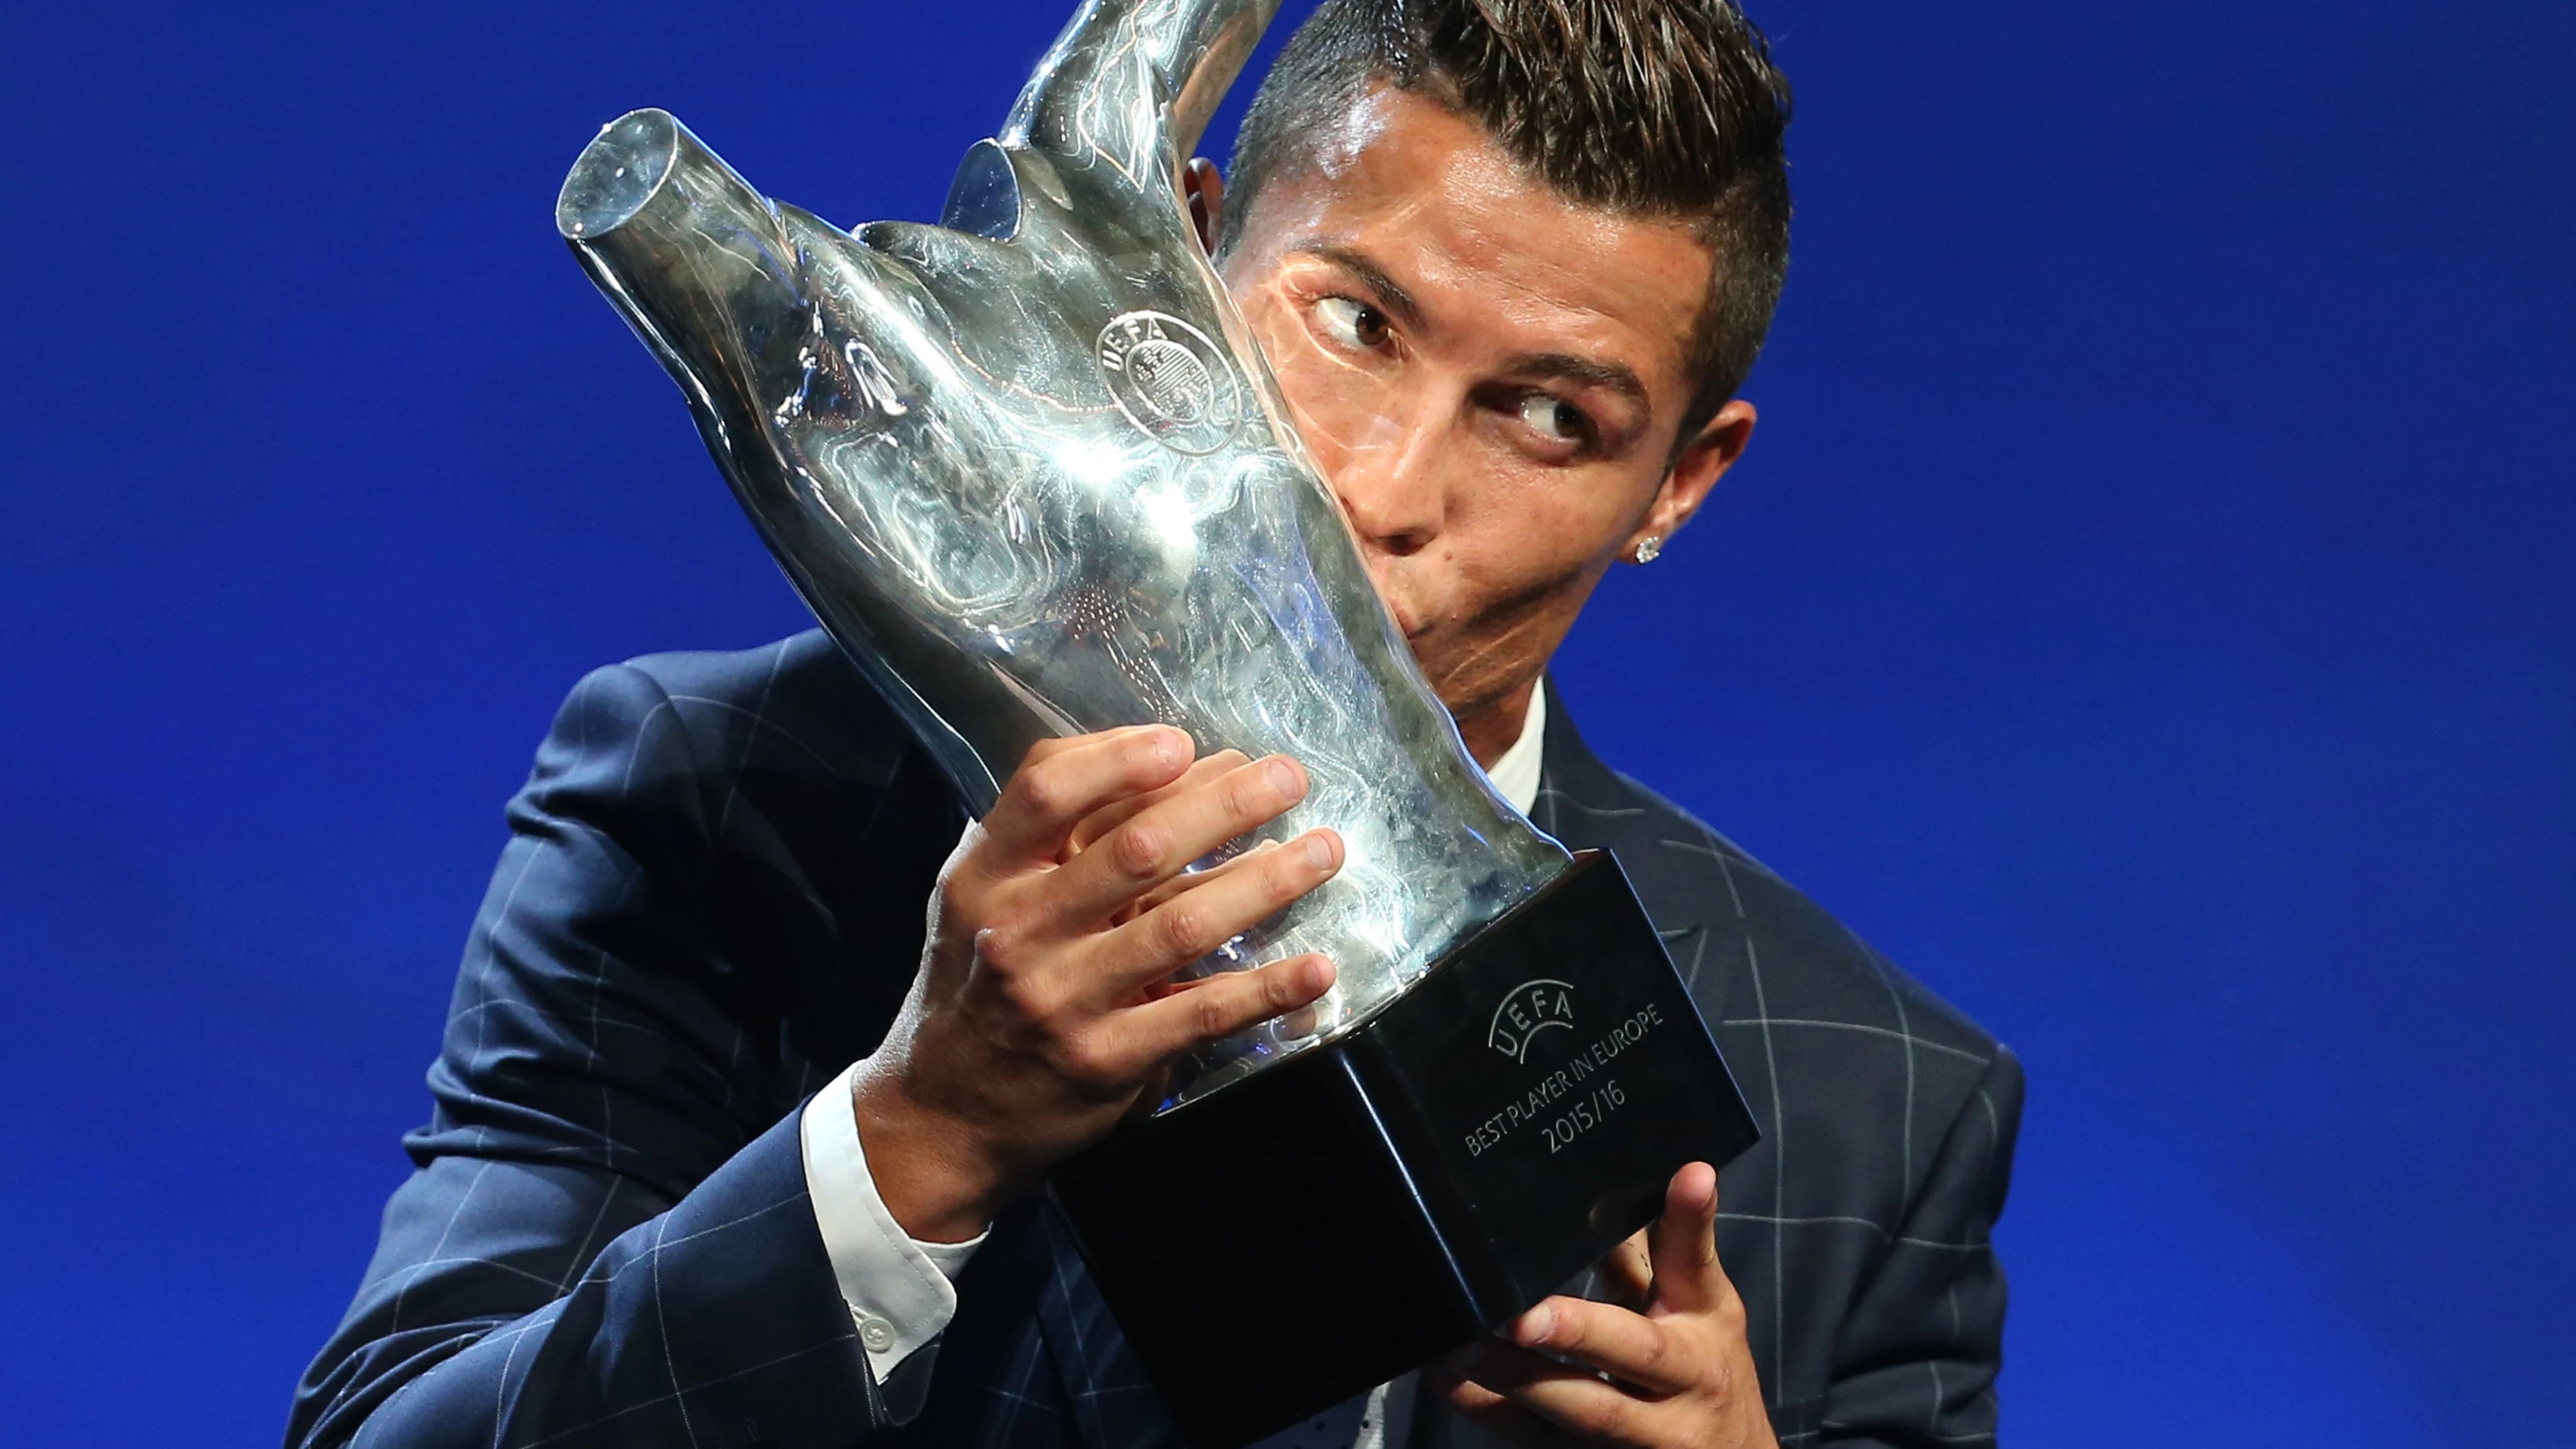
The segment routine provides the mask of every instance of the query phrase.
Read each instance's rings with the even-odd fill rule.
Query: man
[[[971,827],[927,758],[833,648],[809,634],[745,656],[660,656],[594,674],[570,698],[540,756],[462,972],[427,1127],[358,1300],[300,1392],[289,1436],[302,1444],[1172,1444],[1174,1432],[1036,1186],[1048,1167],[1103,1134],[1178,1052],[1314,1001],[1333,963],[1305,956],[1171,990],[1168,975],[1332,875],[1344,847],[1323,830],[1197,876],[1185,864],[1294,808],[1305,786],[1295,762],[1206,754],[1174,729],[1121,730],[1042,745]],[[1592,758],[1542,681],[1548,659],[1612,562],[1653,560],[1748,443],[1755,412],[1736,397],[1776,300],[1786,250],[1785,89],[1750,23],[1714,0],[1330,0],[1290,43],[1245,122],[1231,207],[1213,166],[1191,163],[1186,199],[1343,505],[1373,579],[1477,758],[1545,830],[1620,855],[1745,1087],[1766,1138],[1722,1177],[1695,1163],[1673,1178],[1661,1219],[1602,1265],[1598,1300],[1552,1297],[1492,1339],[1285,1436],[1312,1445],[1945,1443],[1991,1440],[2004,1288],[1986,1235],[2003,1202],[2022,1085],[2014,1059],[1725,840]]]

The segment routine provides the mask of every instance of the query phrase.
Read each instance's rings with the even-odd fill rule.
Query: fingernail
[[[1308,966],[1307,973],[1310,988],[1319,993],[1330,988],[1337,976],[1337,968],[1329,958],[1319,957]]]
[[[1328,835],[1319,832],[1306,837],[1304,848],[1306,856],[1311,866],[1319,871],[1332,869],[1335,863],[1335,853],[1331,839]]]
[[[1526,1344],[1535,1344],[1544,1342],[1554,1327],[1555,1317],[1552,1307],[1542,1304],[1528,1311],[1521,1320],[1519,1337]]]
[[[1294,763],[1283,757],[1275,757],[1266,764],[1267,775],[1277,789],[1293,798],[1302,797],[1305,787],[1303,775]]]

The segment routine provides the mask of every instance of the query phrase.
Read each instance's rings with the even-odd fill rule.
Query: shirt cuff
[[[851,1104],[852,1065],[807,1103],[799,1125],[805,1179],[826,1253],[877,1383],[884,1384],[905,1360],[937,1339],[954,1316],[957,1302],[953,1281],[985,1236],[957,1244],[924,1243],[910,1238],[884,1205],[866,1163]]]

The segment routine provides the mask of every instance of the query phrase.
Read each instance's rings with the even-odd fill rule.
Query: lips
[[[1363,561],[1373,587],[1398,626],[1401,634],[1409,641],[1418,638],[1432,627],[1430,623],[1419,618],[1419,612],[1412,602],[1397,595],[1388,574],[1389,558],[1380,557],[1364,557]]]
[[[1416,620],[1411,609],[1398,600],[1387,597],[1381,591],[1381,597],[1403,636],[1409,641],[1416,639],[1429,630],[1430,624]]]

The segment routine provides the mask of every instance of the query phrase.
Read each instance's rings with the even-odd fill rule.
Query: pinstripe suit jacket
[[[798,1104],[879,1039],[904,995],[920,948],[929,884],[964,822],[937,771],[848,663],[812,632],[750,654],[657,656],[594,673],[568,699],[508,815],[512,833],[468,945],[432,1087],[434,1117],[405,1140],[418,1169],[387,1205],[379,1247],[351,1309],[300,1385],[287,1438],[296,1445],[806,1446],[940,1444],[1112,1449],[1175,1444],[1171,1427],[1050,1211],[1034,1201],[1011,1211],[968,1268],[917,1419],[890,1427],[804,1195]],[[1987,1234],[2004,1197],[2022,1087],[2014,1058],[1735,847],[1589,755],[1562,709],[1551,709],[1537,822],[1573,846],[1610,846],[1625,864],[1739,1076],[1766,1138],[1722,1177],[1721,1255],[1749,1306],[1751,1348],[1784,1442],[1980,1443],[1991,1437],[2005,1289]],[[1473,1428],[1432,1415],[1418,1436],[1431,1449],[1474,1440]]]

